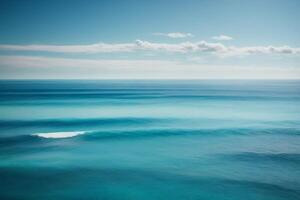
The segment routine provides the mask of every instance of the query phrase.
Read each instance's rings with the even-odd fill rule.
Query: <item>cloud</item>
[[[117,60],[95,59],[77,59],[33,56],[0,56],[0,78],[21,79],[25,78],[30,79],[35,78],[44,79],[175,79],[249,79],[293,79],[300,78],[300,68],[294,67],[286,67],[248,66],[218,65],[208,65],[196,63],[186,63],[173,61],[159,60]]]
[[[212,39],[220,41],[224,41],[233,40],[233,38],[229,36],[224,35],[220,35],[218,36],[213,36]]]
[[[137,49],[139,49],[153,51],[177,52],[181,53],[196,52],[216,52],[220,53],[224,52],[224,54],[227,50],[227,49],[223,44],[217,43],[208,43],[204,41],[196,42],[198,43],[186,42],[174,44],[162,43],[153,43],[146,41],[138,40],[136,41]]]
[[[232,47],[228,47],[226,53],[225,52],[224,56],[246,55],[251,55],[256,54],[254,55],[261,54],[272,54],[291,55],[300,55],[300,48],[295,48],[287,46],[261,46],[243,47],[238,47],[230,46]]]
[[[152,33],[155,35],[161,36],[165,36],[171,38],[180,38],[193,37],[193,34],[189,33],[173,32],[171,33]]]
[[[209,53],[221,56],[253,55],[254,54],[273,54],[296,55],[300,55],[300,48],[296,48],[288,46],[249,46],[243,47],[227,46],[221,43],[215,43],[203,41],[195,42],[169,43],[155,43],[141,40],[137,40],[132,43],[100,43],[85,45],[6,45],[0,44],[0,50],[5,51],[44,51],[48,52],[69,53],[102,53],[125,52],[147,51],[156,52],[161,52],[184,53]]]
[[[35,45],[37,44],[29,45],[0,45],[0,50],[24,51],[45,51],[50,52],[69,53],[101,53],[122,52],[129,52],[134,50],[136,46],[136,44],[132,43],[111,44],[107,43],[94,43],[96,44],[82,45]]]
[[[172,61],[154,60],[128,60],[122,59],[118,60],[104,59],[83,59],[61,58],[54,57],[32,56],[0,56],[0,66],[7,66],[30,67],[37,67],[41,68],[46,67],[44,68],[51,67],[62,67],[79,68],[77,67],[84,68],[89,68],[87,67],[94,68],[108,68],[118,66],[124,68],[136,66],[145,66],[147,67],[159,65],[172,65],[176,63]]]

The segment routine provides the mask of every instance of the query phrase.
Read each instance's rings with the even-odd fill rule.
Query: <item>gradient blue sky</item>
[[[72,79],[143,78],[194,78],[227,78],[291,79],[300,78],[300,11],[300,1],[296,0],[223,0],[218,1],[208,0],[159,0],[144,1],[140,0],[79,1],[73,0],[26,1],[0,0],[0,79],[41,79],[64,78]]]

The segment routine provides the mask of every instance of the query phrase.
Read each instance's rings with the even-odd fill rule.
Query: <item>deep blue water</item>
[[[252,200],[300,200],[300,81],[117,81],[106,81],[0,81],[0,199],[44,200],[73,199],[99,199],[118,200],[129,199],[146,200],[151,199]]]

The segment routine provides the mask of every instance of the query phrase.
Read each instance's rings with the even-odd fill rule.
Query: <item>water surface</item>
[[[115,80],[99,81],[70,81],[0,81],[0,199],[110,199],[114,200],[125,199],[153,199],[252,200],[275,200],[300,199],[300,81],[162,81],[119,81]]]

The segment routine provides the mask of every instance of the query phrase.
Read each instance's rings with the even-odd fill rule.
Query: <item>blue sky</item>
[[[217,1],[209,0],[159,0],[144,1],[138,0],[83,1],[70,0],[28,1],[0,0],[0,78],[8,79],[48,79],[57,78],[76,79],[139,78],[143,79],[160,78],[202,78],[279,79],[289,79],[300,78],[300,11],[300,1],[294,0],[254,0],[250,1],[224,0]]]

